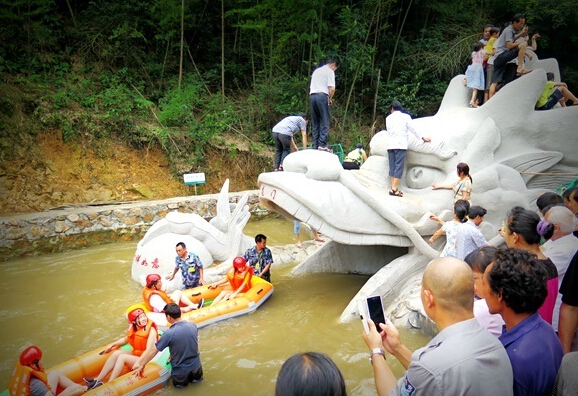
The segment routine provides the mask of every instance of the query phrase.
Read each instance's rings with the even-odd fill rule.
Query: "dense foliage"
[[[479,39],[483,24],[503,25],[515,12],[525,12],[531,33],[541,33],[538,54],[541,58],[556,57],[560,63],[563,78],[572,87],[578,87],[578,33],[569,27],[578,19],[574,0],[356,0],[149,0],[0,0],[0,71],[6,80],[40,94],[41,100],[35,101],[33,115],[46,126],[61,129],[65,138],[74,139],[85,133],[100,139],[112,133],[136,144],[154,142],[179,155],[186,153],[200,159],[205,144],[220,134],[233,132],[249,137],[252,141],[270,143],[269,129],[282,115],[306,110],[308,106],[308,77],[320,60],[330,57],[339,61],[337,92],[333,109],[331,140],[348,145],[359,139],[367,143],[374,130],[382,127],[385,104],[397,97],[415,116],[435,113],[450,78],[464,71],[469,61],[472,44]],[[6,108],[10,101],[3,100],[0,107]]]

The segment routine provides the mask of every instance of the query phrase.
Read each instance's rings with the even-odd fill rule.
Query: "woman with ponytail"
[[[548,294],[545,301],[538,311],[541,317],[552,325],[553,312],[558,293],[558,273],[556,267],[552,261],[542,253],[539,247],[541,238],[548,240],[552,237],[554,230],[554,226],[545,220],[540,220],[539,214],[518,206],[512,209],[509,213],[506,225],[501,232],[508,247],[515,248],[527,251],[535,255],[538,262],[544,265],[548,275],[547,280],[547,286]]]
[[[446,234],[446,243],[440,257],[444,257],[448,256],[455,257],[457,256],[457,245],[456,247],[457,231],[459,226],[467,221],[467,214],[469,210],[469,203],[464,200],[459,200],[454,203],[453,220],[451,221],[445,222],[433,215],[429,217],[443,226],[433,234],[429,241],[432,245],[436,239],[442,235]]]
[[[461,162],[457,164],[457,169],[458,179],[455,183],[446,185],[433,183],[432,188],[435,189],[452,189],[454,192],[454,202],[457,202],[459,200],[467,200],[471,206],[471,200],[472,184],[473,180],[469,172],[470,172],[469,166],[465,162]]]

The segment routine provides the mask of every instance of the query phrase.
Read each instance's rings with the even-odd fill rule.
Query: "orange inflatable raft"
[[[261,306],[272,296],[274,289],[273,285],[259,277],[253,276],[251,279],[251,287],[247,292],[240,294],[234,299],[220,302],[214,305],[210,303],[224,289],[220,286],[214,289],[210,289],[208,285],[200,286],[195,288],[183,290],[183,293],[192,301],[196,303],[202,298],[206,301],[201,309],[191,311],[183,314],[182,319],[195,323],[199,329],[200,328],[219,321],[253,312]],[[161,313],[151,312],[147,310],[143,303],[139,303],[127,308],[131,310],[138,306],[145,311],[148,317],[156,323],[159,329],[166,329],[168,325],[165,315]]]
[[[170,377],[171,373],[171,367],[169,361],[170,352],[168,347],[163,351],[158,353],[145,367],[142,377],[138,377],[126,367],[122,375],[109,383],[106,377],[103,385],[95,388],[85,393],[84,395],[95,396],[119,396],[124,395],[129,396],[145,395],[160,389],[166,384]],[[46,370],[49,372],[55,370],[62,373],[75,382],[84,385],[83,377],[88,377],[93,378],[97,376],[107,359],[111,355],[101,352],[107,347],[105,346],[76,357]],[[0,395],[1,396],[11,396],[10,390],[6,389]],[[133,348],[127,343],[120,348],[129,351]],[[61,393],[62,389],[58,389],[57,393]]]

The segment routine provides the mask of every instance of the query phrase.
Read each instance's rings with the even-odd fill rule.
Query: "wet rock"
[[[71,214],[66,217],[69,221],[74,223],[74,222],[78,221],[80,217],[76,214],[74,213],[72,214]]]
[[[143,217],[143,221],[146,223],[150,223],[154,220],[155,216],[155,214],[150,212],[147,212]]]
[[[5,234],[5,238],[9,240],[15,240],[23,238],[26,234],[26,229],[19,227],[15,227],[17,228],[12,228],[8,230]]]
[[[121,222],[129,226],[134,225],[140,222],[140,218],[139,218],[135,216],[122,216],[120,219]]]
[[[99,224],[106,228],[113,227],[111,226],[115,223],[110,219],[105,217],[101,217],[99,220]]]
[[[39,238],[49,233],[50,231],[47,227],[39,226],[33,226],[29,229],[28,234],[33,238]]]
[[[74,222],[76,228],[77,227],[80,230],[82,230],[93,227],[92,226],[92,224],[89,220],[83,219],[82,218]]]
[[[55,224],[55,232],[58,233],[64,233],[70,229],[70,228],[66,223],[65,221],[56,221]]]

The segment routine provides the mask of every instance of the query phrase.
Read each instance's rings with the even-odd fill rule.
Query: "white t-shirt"
[[[310,94],[318,93],[322,93],[329,94],[329,87],[335,87],[335,75],[334,70],[327,65],[323,66],[318,68],[313,72],[311,80],[310,89]]]
[[[166,302],[157,294],[152,294],[154,295],[150,296],[149,301],[150,305],[153,307],[154,312],[162,312],[166,304]]]
[[[400,111],[395,111],[386,117],[386,129],[388,134],[387,145],[387,150],[398,149],[408,150],[408,132],[411,132],[420,141],[422,138],[413,127],[411,117],[407,114]]]

